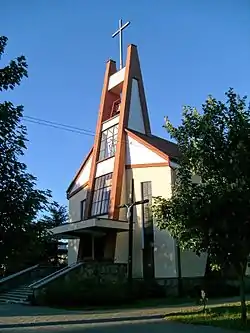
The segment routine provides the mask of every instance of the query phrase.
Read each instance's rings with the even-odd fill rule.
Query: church
[[[201,277],[205,275],[206,255],[199,257],[190,251],[180,252],[175,241],[166,230],[161,231],[154,225],[150,207],[154,196],[170,197],[175,178],[175,171],[178,166],[179,151],[176,144],[152,134],[151,129],[137,47],[133,45],[128,45],[125,66],[117,70],[115,61],[110,60],[106,63],[106,67],[94,140],[93,144],[68,188],[67,193],[69,204],[69,223],[52,229],[54,234],[61,238],[68,239],[68,265],[83,261],[122,263],[128,264],[129,244],[129,224],[127,220],[127,209],[122,207],[130,202],[143,201],[148,203],[133,206],[132,278],[147,278],[164,279],[186,277]]]

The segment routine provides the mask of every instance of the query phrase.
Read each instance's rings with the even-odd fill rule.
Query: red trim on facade
[[[86,182],[74,191],[68,194],[67,195],[67,199],[69,199],[79,192],[83,189],[87,187],[88,187],[88,182]]]
[[[122,92],[120,110],[120,115],[118,131],[118,144],[117,144],[115,161],[113,174],[110,207],[110,211],[109,218],[119,219],[119,211],[118,206],[120,202],[122,192],[123,180],[123,175],[125,170],[126,154],[126,134],[124,130],[128,126],[129,112],[131,98],[132,82],[133,78],[138,80],[139,93],[143,116],[145,130],[146,134],[150,134],[151,132],[148,113],[145,96],[142,77],[139,60],[137,49],[135,45],[128,45],[125,73]]]
[[[136,164],[126,165],[125,167],[126,169],[141,168],[159,167],[161,167],[169,166],[169,162],[163,162],[161,163],[152,163],[140,164]]]
[[[91,169],[89,180],[89,190],[87,196],[86,206],[85,213],[85,217],[88,218],[91,216],[91,206],[94,187],[95,177],[100,145],[102,128],[102,123],[110,117],[110,109],[113,103],[119,96],[113,93],[108,91],[108,87],[110,76],[114,74],[117,71],[115,62],[110,59],[107,63],[106,68],[103,87],[100,104],[98,118],[96,128],[96,132],[93,150],[92,164]]]
[[[66,192],[67,194],[68,195],[74,185],[74,184],[81,172],[87,162],[91,156],[93,150],[93,146],[90,151],[86,157],[85,158],[77,172],[74,177]]]

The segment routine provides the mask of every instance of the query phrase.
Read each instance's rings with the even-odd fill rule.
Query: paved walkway
[[[210,327],[204,327],[185,325],[167,322],[163,318],[165,314],[179,310],[180,306],[164,307],[141,309],[127,309],[117,310],[95,311],[69,311],[60,309],[56,309],[44,307],[35,307],[10,304],[2,304],[0,307],[0,332],[6,332],[14,333],[28,331],[28,333],[35,332],[63,332],[67,333],[72,332],[108,333],[115,332],[123,333],[127,332],[131,333],[152,332],[152,324],[154,324],[154,333],[168,333],[173,332],[178,333],[201,332],[218,333],[224,331]],[[221,304],[227,302],[235,302],[238,298],[214,301],[213,304]],[[195,308],[189,305],[182,305],[181,308],[190,307]]]

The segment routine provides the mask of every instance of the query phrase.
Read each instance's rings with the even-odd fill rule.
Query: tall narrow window
[[[93,196],[91,214],[93,216],[107,214],[109,210],[110,196],[112,181],[112,173],[110,173],[97,178],[96,178],[95,182],[95,186]]]
[[[116,125],[111,127],[102,132],[100,148],[99,157],[99,161],[100,161],[109,157],[110,157],[114,156],[116,149],[117,140],[118,128],[118,124]]]
[[[83,220],[84,220],[85,209],[86,205],[86,199],[85,199],[81,201],[80,204],[80,219]]]
[[[143,205],[142,219],[143,221],[143,275],[145,279],[151,279],[155,277],[154,269],[155,271],[154,264],[154,237],[153,222],[153,218],[151,209],[152,197],[152,185],[151,181],[143,182],[141,184],[142,199],[148,199],[150,203]]]
[[[146,181],[148,182],[143,182],[141,183],[142,197],[143,200],[148,199],[149,201],[149,203],[143,205],[143,214],[144,226],[145,228],[149,227],[152,223],[152,213],[150,207],[150,206],[152,203],[152,185],[151,181]]]

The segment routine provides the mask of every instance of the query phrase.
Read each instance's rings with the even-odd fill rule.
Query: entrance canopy
[[[67,223],[49,230],[54,235],[59,237],[68,239],[73,238],[78,238],[84,233],[98,234],[101,235],[101,234],[105,235],[106,233],[111,231],[120,232],[128,231],[129,227],[128,222],[124,221],[113,220],[105,218],[92,218],[90,219],[71,223]]]

